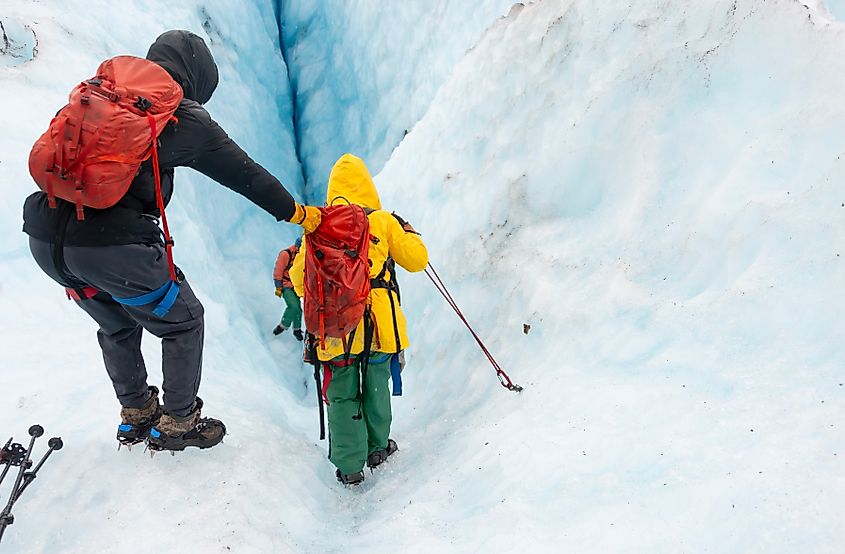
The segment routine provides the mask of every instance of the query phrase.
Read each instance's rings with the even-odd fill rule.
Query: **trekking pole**
[[[16,500],[18,489],[20,487],[24,473],[31,465],[30,457],[32,452],[35,440],[43,434],[44,430],[40,425],[34,425],[29,428],[30,442],[23,459],[8,501],[5,507],[0,514],[0,540],[1,540],[6,527],[14,523],[14,517],[11,513],[12,506]]]
[[[17,461],[22,460],[21,455],[26,453],[21,444],[12,444],[13,437],[10,438],[0,452],[0,463],[3,463],[5,466],[0,477],[0,485],[4,479],[9,469],[13,465],[17,465]]]
[[[323,402],[321,376],[320,375],[320,364],[317,353],[316,344],[316,337],[310,333],[306,333],[306,348],[311,361],[314,366],[314,376],[318,401],[319,416],[320,424],[320,441],[325,439],[325,420]]]
[[[17,501],[32,481],[37,477],[37,473],[53,451],[59,450],[63,447],[63,443],[61,437],[52,437],[48,442],[49,450],[44,455],[32,471],[29,471],[24,474],[24,481],[22,486],[17,492],[15,496],[15,501]]]
[[[325,439],[325,429],[323,399],[322,397],[319,362],[315,362],[314,376],[316,384],[318,403],[320,427],[320,433],[319,437],[321,441]]]
[[[518,392],[522,391],[523,387],[513,383],[509,377],[499,365],[467,320],[460,309],[431,263],[430,262],[425,270],[426,274],[438,290],[468,329],[496,371],[496,374],[502,386],[511,391]]]

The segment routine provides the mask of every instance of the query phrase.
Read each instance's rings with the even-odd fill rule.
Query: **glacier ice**
[[[382,169],[376,177],[384,205],[409,219],[429,243],[431,258],[467,315],[512,378],[527,388],[520,396],[503,391],[474,343],[422,275],[400,276],[412,342],[403,398],[393,403],[400,454],[356,493],[338,488],[316,433],[316,412],[296,346],[267,337],[278,316],[269,278],[275,252],[293,239],[293,231],[189,170],[180,171],[172,211],[177,257],[207,308],[207,364],[201,391],[210,415],[225,419],[232,433],[218,449],[155,459],[115,454],[111,440],[117,409],[94,344],[92,324],[32,264],[19,229],[20,200],[33,188],[24,168],[29,147],[74,81],[114,52],[141,52],[165,25],[204,30],[221,65],[223,81],[209,109],[237,141],[301,196],[305,195],[294,150],[293,112],[271,3],[170,3],[166,18],[129,2],[119,11],[97,0],[84,4],[104,17],[90,18],[73,2],[15,2],[0,15],[36,29],[40,49],[33,62],[0,66],[1,97],[0,132],[0,178],[8,194],[0,220],[1,391],[0,430],[20,435],[31,422],[62,431],[66,446],[24,498],[2,545],[18,552],[142,550],[149,542],[126,542],[126,530],[151,529],[172,550],[353,551],[383,547],[435,551],[837,552],[842,540],[843,355],[840,319],[845,303],[841,245],[845,236],[841,128],[845,50],[836,2],[687,1],[619,3],[592,0],[544,0],[510,8],[511,2],[380,3],[284,2],[291,68],[303,106],[300,146],[314,201],[337,149],[355,149]],[[152,342],[144,347],[154,375],[157,355]]]

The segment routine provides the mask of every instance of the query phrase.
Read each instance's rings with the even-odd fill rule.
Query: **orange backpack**
[[[84,219],[84,206],[99,209],[112,207],[124,196],[143,161],[153,155],[159,207],[163,214],[157,158],[157,137],[172,118],[183,96],[182,88],[165,69],[153,62],[132,56],[118,56],[105,61],[99,66],[96,76],[77,85],[70,94],[68,104],[53,118],[48,129],[36,142],[31,151],[29,163],[30,173],[40,189],[47,193],[50,206],[55,207],[56,196],[76,205],[77,220]]]

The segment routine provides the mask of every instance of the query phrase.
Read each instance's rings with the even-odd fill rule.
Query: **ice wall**
[[[816,0],[817,6],[812,6],[816,9],[820,9],[822,10],[826,8],[830,13],[840,21],[845,20],[845,1],[841,0]]]
[[[394,148],[424,114],[438,87],[448,76],[454,65],[477,40],[483,31],[514,4],[513,0],[434,1],[416,0],[397,2],[350,2],[342,0],[278,0],[285,51],[290,67],[291,86],[295,96],[301,158],[309,185],[308,198],[319,205],[324,201],[326,181],[332,164],[343,152],[353,152],[366,159],[374,173],[380,170]]]

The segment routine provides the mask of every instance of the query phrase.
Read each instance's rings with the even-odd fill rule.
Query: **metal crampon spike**
[[[117,451],[119,452],[121,449],[122,445],[123,444],[119,442],[118,444]]]

